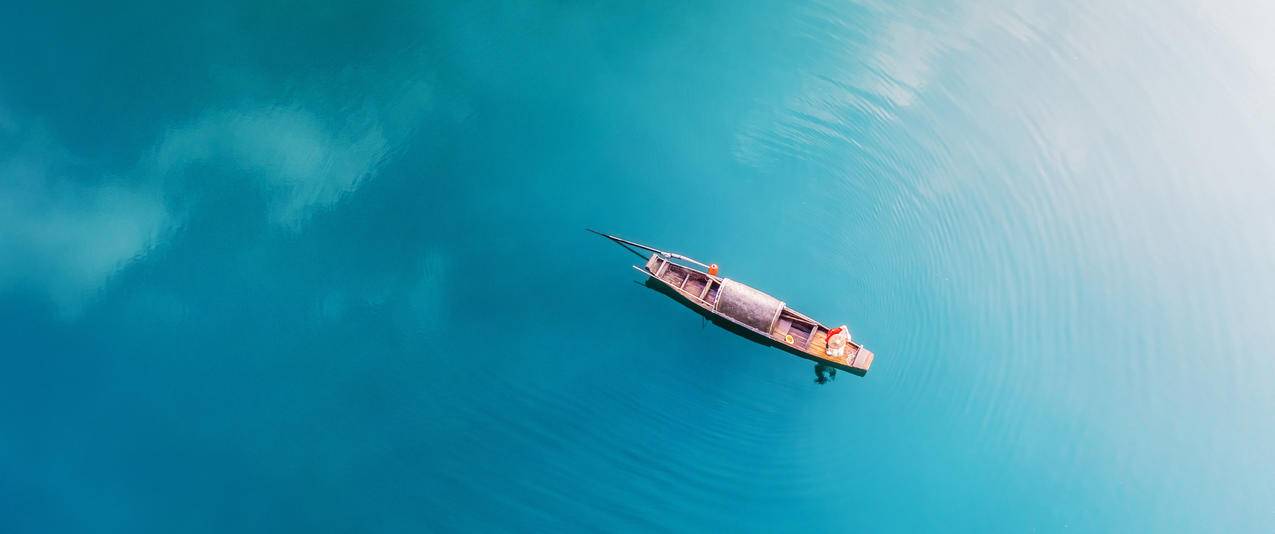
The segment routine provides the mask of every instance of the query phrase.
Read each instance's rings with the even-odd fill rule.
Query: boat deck
[[[715,303],[717,290],[720,286],[720,282],[707,274],[662,260],[658,267],[653,267],[648,263],[648,269],[654,268],[659,274],[658,278],[680,292],[706,306],[710,307]]]
[[[793,334],[793,343],[788,343],[786,335],[793,333],[790,329],[794,323],[786,318],[781,318],[771,336],[777,342],[792,346],[804,352],[816,357],[850,366],[855,364],[856,359],[862,347],[852,342],[848,346],[845,356],[839,357],[830,356],[826,354],[827,347],[828,329],[821,325],[815,324],[812,337],[807,336],[799,330]]]
[[[770,340],[780,346],[803,355],[860,373],[866,372],[872,361],[872,352],[851,341],[844,356],[834,357],[826,354],[828,328],[814,320],[786,306],[782,307],[768,332],[742,324],[717,310],[716,302],[722,283],[721,279],[690,267],[671,262],[653,254],[647,263],[645,271],[675,291],[688,301],[710,313],[727,319]]]

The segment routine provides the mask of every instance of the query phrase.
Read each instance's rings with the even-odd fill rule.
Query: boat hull
[[[725,329],[761,344],[773,346],[808,360],[862,376],[867,372],[873,360],[873,353],[844,335],[793,309],[774,297],[740,282],[718,276],[718,266],[593,230],[588,230],[619,244],[645,260],[645,266],[633,268],[648,276],[646,286],[669,296]],[[829,342],[842,342],[840,347],[832,348]],[[650,252],[649,257],[639,253],[638,249]],[[688,264],[700,266],[706,270],[697,269]]]
[[[861,368],[833,360],[818,357],[791,345],[777,341],[771,337],[763,334],[734,322],[716,313],[712,310],[693,300],[667,283],[657,278],[652,273],[647,272],[648,276],[644,285],[649,288],[668,296],[679,303],[691,309],[721,328],[761,344],[781,349],[789,353],[819,364],[839,369],[860,376],[865,376],[871,361],[871,353],[867,352],[866,364]]]

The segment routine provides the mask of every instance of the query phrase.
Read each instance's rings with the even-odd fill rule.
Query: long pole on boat
[[[629,245],[664,255],[668,255],[669,253],[655,248],[630,241],[611,235],[607,234],[591,229],[586,228],[587,231],[604,237],[619,243]]]
[[[682,260],[707,268],[710,266],[691,258],[679,254],[663,251],[655,248],[630,241],[594,230],[586,228],[588,231],[607,238],[620,244],[633,246],[639,248],[662,255],[667,258],[672,258]]]

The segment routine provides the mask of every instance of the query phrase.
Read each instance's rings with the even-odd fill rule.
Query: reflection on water
[[[837,369],[823,364],[816,364],[814,370],[816,377],[814,381],[820,385],[826,384],[828,381],[837,379],[836,378]]]
[[[319,10],[235,1],[186,18],[161,5],[32,7],[0,20],[0,340],[0,489],[24,514],[0,514],[0,531],[272,531],[850,530],[1257,531],[1269,524],[1275,466],[1265,449],[1275,438],[1271,310],[1275,295],[1274,68],[1269,59],[1274,10],[1253,3],[1172,1],[1167,3],[713,2],[692,7],[335,2]],[[836,387],[810,387],[809,363],[710,327],[664,297],[627,283],[640,275],[583,227],[602,228],[693,255],[832,324],[846,323],[877,355],[871,375]],[[816,383],[833,381],[835,370],[815,368]]]

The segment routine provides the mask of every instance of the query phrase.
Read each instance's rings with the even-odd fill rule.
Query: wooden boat
[[[776,346],[801,357],[862,376],[868,371],[873,360],[873,352],[852,340],[848,342],[842,356],[829,355],[827,345],[830,328],[788,306],[774,297],[737,281],[717,276],[717,267],[677,254],[664,251],[591,230],[628,248],[634,247],[651,252],[643,267],[633,266],[648,277],[647,286],[669,295],[726,328],[761,343]]]

